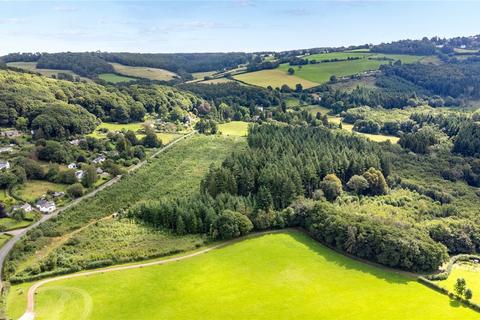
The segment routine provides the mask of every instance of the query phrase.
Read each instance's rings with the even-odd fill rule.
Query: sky
[[[198,1],[73,1],[52,2],[36,1],[0,1],[0,54],[15,52],[105,51],[140,52],[198,52],[269,51],[388,42],[408,38],[413,39],[436,36],[445,37],[464,36],[480,34],[480,1],[357,1],[349,0],[327,1],[260,1],[250,0]]]

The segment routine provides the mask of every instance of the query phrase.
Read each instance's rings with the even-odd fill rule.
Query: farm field
[[[199,81],[199,83],[210,84],[227,83],[231,82],[235,82],[235,80],[224,78],[216,78],[218,79],[213,79],[209,80]]]
[[[303,88],[310,88],[318,85],[318,83],[307,80],[302,78],[295,75],[288,75],[286,70],[282,70],[277,68],[277,69],[264,70],[240,74],[233,77],[240,81],[250,84],[258,86],[265,87],[272,86],[273,88],[280,87],[285,84],[294,89],[296,84],[302,84]]]
[[[110,83],[119,83],[135,81],[136,79],[131,77],[123,76],[111,73],[104,73],[98,75],[99,79],[103,80]]]
[[[220,249],[175,263],[100,274],[52,282],[39,288],[36,298],[36,319],[92,319],[107,319],[114,315],[118,319],[277,319],[299,318],[304,319],[372,319],[372,314],[378,319],[478,319],[477,313],[422,285],[412,278],[354,260],[337,253],[319,244],[299,231],[287,231],[244,240]],[[23,314],[29,283],[12,287],[7,300],[7,311],[10,316],[17,317]]]
[[[159,155],[133,174],[123,177],[121,181],[99,193],[95,197],[83,201],[81,206],[77,206],[62,213],[51,227],[56,231],[59,237],[67,237],[71,232],[84,226],[91,222],[112,214],[123,208],[131,206],[137,202],[162,199],[187,195],[198,190],[201,180],[212,162],[217,164],[234,150],[239,150],[245,146],[245,138],[218,136],[203,136],[197,135],[187,140],[180,142],[169,150]],[[72,252],[70,246],[66,243],[62,246],[58,247],[56,243],[58,237],[40,237],[33,245],[38,245],[38,251],[22,257],[18,260],[18,276],[23,276],[22,271],[29,267],[43,262],[50,253],[55,254],[71,253],[79,258],[91,255],[89,245],[96,245],[90,240],[98,236],[98,230],[108,230],[94,224],[78,234],[87,242],[83,243],[76,242],[75,247],[84,249]],[[99,255],[97,259],[120,259],[120,252],[124,258],[124,252],[128,249],[133,257],[143,253],[134,245],[126,247],[122,241],[105,241],[107,253],[107,257]],[[146,247],[145,251],[150,255],[163,253],[164,248],[157,246],[149,246],[157,251],[153,252]],[[143,241],[145,228],[140,228],[138,241]],[[113,235],[104,234],[105,239],[110,239]],[[115,230],[116,226],[111,224],[109,230]]]
[[[459,262],[454,265],[451,272],[449,276],[446,280],[439,281],[436,283],[454,293],[454,287],[455,283],[458,278],[463,278],[466,280],[467,288],[471,289],[473,293],[472,300],[475,303],[480,304],[480,267],[471,263],[463,262]]]
[[[333,62],[317,64],[306,65],[301,68],[294,66],[295,76],[318,84],[324,83],[329,81],[332,75],[339,77],[347,76],[372,70],[377,70],[379,66],[386,63],[385,61],[362,59],[357,60]],[[279,70],[282,70],[287,77],[287,70],[291,67],[287,64],[283,64],[279,66]]]
[[[229,136],[238,136],[242,137],[247,135],[248,131],[248,127],[249,123],[248,122],[240,121],[232,121],[227,123],[219,124],[219,131],[223,134]]]
[[[353,131],[353,125],[348,123],[342,122],[342,117],[336,116],[328,115],[328,121],[337,124],[342,123],[342,129],[346,131],[361,135],[373,141],[382,142],[389,141],[394,144],[399,141],[399,137],[379,134],[374,134],[362,133]],[[315,116],[319,112],[322,114],[327,114],[330,110],[324,107],[318,106],[308,106],[308,109],[311,114]]]
[[[157,68],[143,67],[136,67],[128,66],[116,63],[110,63],[114,68],[116,72],[127,77],[142,78],[153,80],[168,81],[172,79],[178,75],[173,72],[166,70]]]
[[[211,76],[217,72],[215,71],[208,71],[206,72],[200,72],[192,73],[192,77],[193,76],[195,80],[202,80],[207,76]]]
[[[310,88],[329,81],[331,76],[343,77],[378,69],[380,65],[390,63],[391,60],[376,60],[367,58],[387,58],[395,60],[400,60],[405,63],[412,63],[429,59],[429,56],[400,55],[380,54],[376,54],[368,52],[333,52],[331,53],[316,54],[302,57],[311,60],[347,59],[349,57],[353,57],[362,58],[356,60],[332,62],[299,66],[290,66],[289,64],[281,64],[277,69],[264,70],[246,73],[234,76],[234,78],[249,84],[265,87],[270,85],[273,87],[281,87],[284,83],[293,89],[298,82],[305,88]],[[287,70],[291,67],[295,70],[294,75],[288,75]]]
[[[38,69],[37,67],[37,63],[35,62],[11,62],[6,64],[9,66],[14,67],[30,71],[36,72],[48,77],[56,76],[60,73],[70,74],[71,75],[75,77],[80,77],[80,79],[87,81],[91,81],[90,79],[83,77],[81,77],[72,71],[71,70],[49,69]]]
[[[29,180],[19,188],[14,191],[20,198],[28,202],[33,202],[45,194],[49,191],[55,191],[59,192],[62,191],[64,192],[69,185],[60,184],[42,180]]]

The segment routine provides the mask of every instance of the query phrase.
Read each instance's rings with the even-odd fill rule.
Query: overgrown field
[[[471,319],[478,319],[477,313],[422,285],[410,277],[351,259],[324,247],[300,232],[290,231],[248,239],[220,249],[176,263],[101,274],[73,279],[52,282],[40,288],[36,297],[36,319],[62,320],[75,319],[107,319],[114,315],[116,319],[357,319]],[[26,307],[25,297],[29,284],[12,287],[7,303],[9,316],[19,317]]]
[[[64,237],[70,238],[69,234],[90,222],[112,214],[117,211],[131,206],[137,202],[185,195],[198,190],[201,179],[212,162],[217,164],[233,151],[243,148],[245,143],[243,138],[237,138],[218,136],[195,136],[185,141],[180,143],[163,153],[136,172],[123,177],[121,181],[101,192],[94,197],[83,201],[80,205],[64,212],[54,221],[50,221],[30,233],[29,237],[19,243],[12,252],[6,270],[11,275],[17,271],[21,273],[17,275],[22,277],[67,267],[71,267],[71,259],[63,260],[63,251],[68,249],[68,242],[57,248],[56,244],[58,239]],[[77,236],[95,245],[95,240],[105,244],[105,251],[110,253],[109,257],[99,254],[104,259],[120,260],[125,257],[121,250],[130,250],[132,256],[141,254],[135,244],[139,239],[131,241],[131,246],[125,247],[125,243],[121,241],[109,241],[114,234],[101,235],[104,239],[97,239],[100,235],[97,228],[104,228],[101,223],[99,226],[93,225],[83,231]],[[88,244],[78,242],[75,246],[79,250],[72,253],[80,257],[89,253],[90,248]],[[154,254],[146,249],[148,255],[161,254],[165,248],[150,246],[156,250]],[[110,224],[109,230],[115,231],[116,226]],[[51,266],[40,270],[36,268],[47,265]],[[139,233],[139,238],[144,238],[143,231]],[[49,263],[51,258],[56,261],[53,265]]]
[[[150,79],[151,80],[156,80],[167,81],[172,79],[177,75],[170,71],[162,69],[146,67],[133,67],[120,64],[116,63],[111,63],[117,73],[129,77]]]

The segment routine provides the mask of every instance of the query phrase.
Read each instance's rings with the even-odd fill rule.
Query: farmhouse
[[[92,163],[97,164],[104,162],[106,159],[107,158],[103,155],[101,155],[96,158],[92,160]]]
[[[75,173],[75,175],[77,179],[78,180],[80,181],[83,177],[85,172],[82,170],[77,170]]]
[[[0,170],[7,169],[5,170],[10,169],[10,163],[8,161],[4,160],[0,160]]]
[[[56,210],[56,206],[54,202],[52,201],[48,201],[44,199],[38,200],[35,206],[39,209],[38,210],[44,213],[50,213]]]
[[[32,211],[32,207],[29,203],[25,203],[22,205],[17,205],[13,206],[12,211],[20,210],[21,209],[25,211],[26,212],[30,212]]]

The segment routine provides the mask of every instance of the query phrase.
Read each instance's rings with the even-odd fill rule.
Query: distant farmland
[[[235,79],[242,81],[246,83],[263,87],[268,87],[270,84],[273,88],[280,87],[285,84],[292,88],[294,88],[296,84],[302,84],[303,88],[310,88],[319,84],[314,82],[295,76],[297,75],[290,75],[284,70],[277,68],[278,69],[263,70],[254,72],[246,73],[234,76]]]
[[[128,66],[116,63],[111,63],[117,73],[126,76],[137,78],[143,78],[151,80],[169,81],[170,80],[177,76],[177,74],[167,70],[157,68],[143,67],[136,67]]]
[[[99,74],[98,77],[102,80],[112,83],[119,83],[128,82],[136,80],[135,78],[123,76],[111,73],[105,73],[103,74]]]
[[[55,76],[55,77],[60,73],[70,74],[71,75],[75,77],[80,77],[82,80],[91,81],[90,79],[83,77],[81,77],[77,74],[70,70],[54,69],[38,69],[37,66],[37,62],[10,62],[6,64],[10,67],[13,67],[25,70],[30,71],[36,72],[42,75],[49,77]]]
[[[304,66],[291,66],[286,63],[281,65],[275,69],[257,71],[234,76],[234,78],[249,84],[265,87],[270,85],[273,87],[280,87],[285,84],[292,88],[299,83],[305,88],[310,88],[329,81],[331,76],[343,77],[379,69],[380,65],[390,63],[391,61],[400,60],[404,63],[412,63],[424,61],[428,61],[432,57],[423,56],[378,54],[367,52],[333,52],[331,53],[318,54],[307,56],[303,56],[304,59],[320,61],[338,59],[339,61],[302,65]],[[295,71],[294,75],[289,75],[287,71],[292,67]],[[352,60],[345,60],[349,58],[357,58]]]

